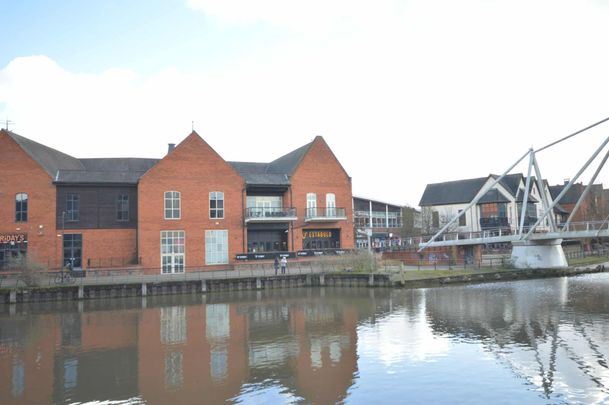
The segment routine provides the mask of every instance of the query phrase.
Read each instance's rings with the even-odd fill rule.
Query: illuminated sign
[[[334,236],[333,235],[332,231],[322,231],[314,230],[316,231],[311,230],[313,231],[303,231],[303,238],[331,238]]]

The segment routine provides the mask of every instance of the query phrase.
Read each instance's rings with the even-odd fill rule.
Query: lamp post
[[[61,248],[60,246],[61,252],[61,270],[65,266],[64,249],[65,226],[65,218],[66,212],[62,210],[62,219],[61,238]]]

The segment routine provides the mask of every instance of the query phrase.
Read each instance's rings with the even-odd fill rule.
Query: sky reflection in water
[[[290,403],[424,403],[525,404],[609,402],[609,291],[609,273],[582,277],[510,282],[416,290],[364,289],[293,289],[223,294],[171,296],[74,303],[48,303],[0,309],[0,403],[5,404],[30,403],[114,403],[126,404],[209,403],[279,404]]]

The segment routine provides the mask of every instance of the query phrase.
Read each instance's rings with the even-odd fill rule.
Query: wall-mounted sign
[[[319,250],[308,250],[298,251],[296,256],[303,257],[317,256],[334,255],[342,255],[348,252],[352,252],[354,250],[346,249],[323,249]]]
[[[25,234],[0,234],[0,244],[17,244],[26,243],[27,241],[27,235]]]
[[[330,230],[304,230],[303,233],[303,237],[304,239],[311,238],[331,238],[334,236],[332,231]]]
[[[295,258],[296,256],[294,252],[262,252],[260,253],[249,253],[237,254],[235,257],[236,260],[273,260],[276,256],[280,258],[282,257],[291,258]]]

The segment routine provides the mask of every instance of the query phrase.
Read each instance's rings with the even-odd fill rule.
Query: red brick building
[[[172,273],[230,266],[238,260],[271,259],[278,255],[291,257],[330,254],[354,248],[351,180],[322,137],[317,137],[311,142],[269,163],[227,162],[194,131],[162,159],[116,158],[78,159],[3,129],[0,133],[0,169],[3,173],[0,188],[0,269],[23,266],[23,259],[46,268],[58,268],[70,263],[76,268],[141,266],[152,272]]]

